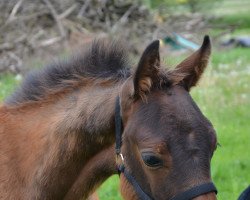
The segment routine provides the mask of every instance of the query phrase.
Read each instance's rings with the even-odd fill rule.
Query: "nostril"
[[[197,197],[193,198],[193,200],[217,200],[216,194],[213,192],[205,194],[204,194]]]

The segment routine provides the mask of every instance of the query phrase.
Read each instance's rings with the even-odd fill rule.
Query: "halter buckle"
[[[124,163],[124,157],[122,153],[120,153],[119,156],[120,156],[123,163]]]
[[[119,157],[122,162],[123,165],[124,163],[124,157],[122,153],[120,153],[116,155],[116,163],[118,163],[119,159]]]

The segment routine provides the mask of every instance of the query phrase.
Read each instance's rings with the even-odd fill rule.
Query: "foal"
[[[142,55],[137,67],[134,72],[129,67],[124,50],[114,43],[108,44],[101,42],[95,42],[85,54],[70,61],[50,66],[42,70],[34,72],[27,77],[19,89],[5,101],[0,110],[0,199],[10,199],[87,199],[100,184],[113,174],[117,173],[117,165],[123,164],[136,180],[140,186],[152,199],[161,200],[170,199],[180,193],[198,185],[211,181],[210,170],[210,161],[216,146],[216,138],[214,130],[211,124],[202,114],[189,94],[189,90],[195,86],[207,64],[210,53],[210,39],[206,36],[200,49],[181,63],[173,70],[168,70],[161,67],[159,52],[159,41],[155,41],[148,46]],[[122,146],[121,151],[124,157],[124,161],[115,159],[115,126],[114,122],[115,102],[118,96],[120,100],[121,116],[124,128]],[[121,173],[121,193],[126,200],[138,199],[138,195],[125,177]],[[198,199],[216,199],[215,192],[199,195]]]

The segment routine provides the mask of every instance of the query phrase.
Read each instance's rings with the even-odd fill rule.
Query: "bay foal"
[[[152,42],[143,53],[137,66],[133,71],[127,62],[126,54],[118,43],[94,42],[92,46],[86,53],[67,62],[52,65],[28,75],[19,89],[4,102],[0,109],[0,199],[23,199],[27,200],[40,199],[87,199],[100,184],[113,174],[117,173],[115,157],[114,142],[115,142],[114,123],[115,99],[119,96],[120,100],[122,121],[124,126],[122,152],[125,159],[124,164],[145,192],[155,200],[168,200],[177,194],[195,186],[210,181],[210,161],[216,146],[216,139],[214,130],[211,124],[203,115],[189,94],[190,89],[198,82],[207,64],[210,53],[210,39],[206,36],[200,49],[182,62],[173,70],[166,69],[161,66],[159,52],[159,41]],[[123,175],[121,175],[121,192],[124,198],[130,200],[139,198]],[[200,199],[217,199],[214,192],[196,197]]]

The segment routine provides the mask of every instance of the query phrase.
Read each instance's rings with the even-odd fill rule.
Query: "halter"
[[[115,125],[116,143],[115,147],[116,151],[117,160],[121,158],[122,164],[118,165],[118,174],[119,174],[123,173],[127,180],[133,187],[140,200],[154,200],[152,197],[143,191],[139,184],[133,176],[125,169],[124,160],[123,154],[121,153],[122,137],[123,127],[122,120],[120,112],[120,100],[119,95],[116,99],[115,112]],[[169,200],[189,200],[199,196],[206,193],[215,192],[217,195],[217,190],[215,186],[212,182],[202,184],[191,188],[181,193],[176,195],[172,198]]]

